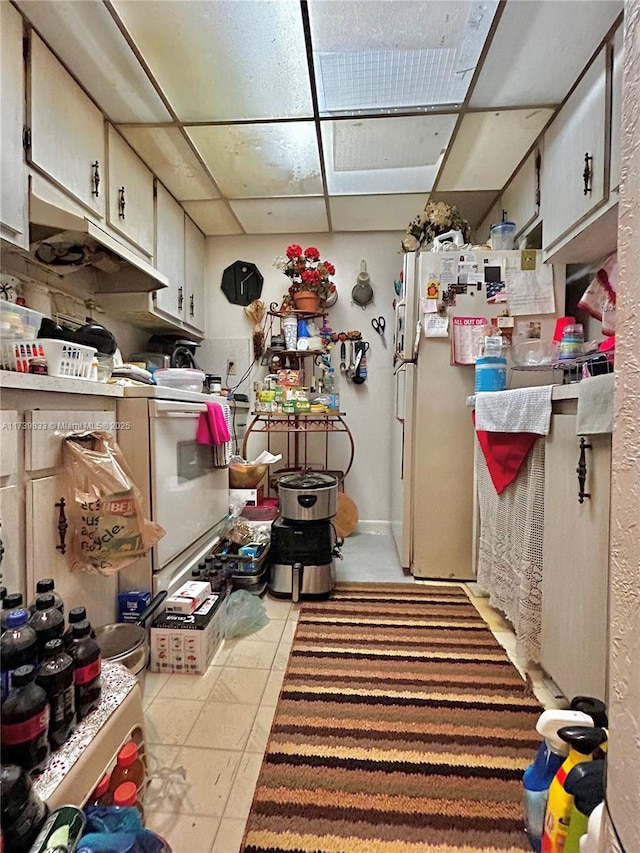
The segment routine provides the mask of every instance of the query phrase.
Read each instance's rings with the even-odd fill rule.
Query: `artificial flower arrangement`
[[[406,231],[407,236],[403,239],[401,244],[403,252],[417,251],[422,245],[433,242],[436,237],[451,230],[457,230],[462,232],[465,244],[469,240],[471,228],[469,224],[462,216],[457,208],[442,201],[427,203],[422,213],[418,214],[408,227]]]
[[[273,266],[282,271],[291,281],[288,292],[283,299],[283,307],[291,307],[295,300],[295,293],[308,292],[317,294],[321,301],[326,299],[336,290],[336,286],[329,278],[335,274],[335,267],[329,261],[321,260],[319,250],[315,247],[309,247],[304,250],[297,244],[292,244],[286,248],[286,257],[279,256],[274,259]]]

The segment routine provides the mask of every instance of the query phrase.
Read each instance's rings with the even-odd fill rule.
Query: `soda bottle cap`
[[[6,625],[7,629],[11,629],[20,627],[24,625],[29,621],[30,615],[28,611],[21,608],[19,608],[8,614],[6,621]]]
[[[12,684],[14,687],[18,687],[26,685],[34,681],[36,676],[35,666],[30,665],[24,665],[14,670],[11,677]]]
[[[81,606],[70,608],[68,615],[68,620],[70,624],[78,623],[82,621],[86,621],[86,608]]]
[[[130,741],[122,747],[117,756],[117,763],[121,766],[126,767],[131,766],[138,757],[138,748],[134,741]]]
[[[35,603],[35,609],[41,611],[50,609],[55,607],[55,599],[53,593],[41,593],[36,596]]]
[[[51,592],[55,589],[55,584],[54,579],[50,578],[43,578],[38,581],[36,585],[36,593],[42,593]]]
[[[48,658],[53,657],[59,653],[64,650],[64,643],[60,638],[56,638],[48,641],[44,644],[43,651],[43,657]]]
[[[18,593],[10,593],[5,596],[2,602],[3,609],[13,609],[21,607],[23,603],[23,598],[22,594]]]
[[[100,780],[93,793],[92,798],[96,799],[104,795],[108,791],[110,783],[110,778],[108,774],[105,774]]]
[[[87,620],[83,620],[73,625],[72,634],[74,638],[79,638],[90,635],[91,628],[90,624]]]
[[[113,804],[116,806],[130,806],[135,803],[137,795],[137,789],[135,783],[131,782],[124,782],[115,789],[113,796]]]

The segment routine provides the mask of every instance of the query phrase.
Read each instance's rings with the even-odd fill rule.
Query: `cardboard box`
[[[137,590],[118,593],[118,621],[135,623],[151,601],[151,593],[147,591]]]
[[[244,501],[247,506],[256,506],[263,500],[264,492],[263,486],[262,485],[255,489],[229,489],[229,496],[230,500]]]
[[[163,673],[204,674],[211,662],[224,637],[224,617],[226,606],[226,599],[214,593],[191,615],[163,612],[153,623],[151,629],[151,671]]]
[[[202,605],[205,600],[212,593],[210,584],[205,582],[189,581],[183,585],[180,589],[171,596],[166,599],[165,606],[167,612],[172,613],[179,613],[190,615]]]

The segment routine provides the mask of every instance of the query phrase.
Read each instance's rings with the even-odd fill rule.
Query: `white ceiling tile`
[[[224,195],[230,198],[265,197],[296,195],[319,195],[323,190],[315,125],[311,122],[250,125],[198,126],[187,127],[187,131]]]
[[[353,196],[330,197],[329,201],[333,231],[404,231],[411,221],[424,207],[428,199],[428,194],[407,194],[405,195]]]
[[[498,190],[504,185],[554,112],[550,109],[515,110],[471,113],[464,117],[436,188],[440,192],[450,190]]]
[[[312,0],[309,4],[311,33],[320,112],[325,115],[343,111],[420,108],[428,105],[461,103],[464,99],[498,4],[495,0],[451,0],[447,2],[383,2],[319,2]]]
[[[17,4],[61,60],[82,84],[111,120],[115,122],[161,122],[171,120],[170,115],[104,4],[95,0],[20,0]]]
[[[138,127],[125,127],[118,128],[141,158],[174,196],[178,201],[219,198],[219,195],[212,181],[178,128]]]
[[[623,7],[622,0],[580,0],[520,0],[507,3],[471,98],[471,107],[491,107],[557,104],[561,102]]]
[[[230,202],[232,208],[247,233],[252,234],[272,234],[287,233],[292,235],[328,231],[328,227],[324,199],[320,198],[279,199],[243,199]]]
[[[213,201],[187,201],[182,203],[185,210],[203,232],[207,236],[233,235],[242,233],[242,228],[224,202],[220,200]]]
[[[163,2],[159,0],[114,0],[115,8],[165,93],[181,121],[203,121],[260,118],[304,117],[313,115],[302,21],[299,4],[289,2],[235,2],[231,0],[190,0],[186,2]]]
[[[322,135],[328,187],[330,195],[381,193],[391,194],[429,191],[437,174],[443,153],[447,146],[457,119],[457,114],[443,115],[331,121],[322,121]]]

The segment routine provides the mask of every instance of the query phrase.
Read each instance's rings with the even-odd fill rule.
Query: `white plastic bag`
[[[229,638],[252,633],[265,626],[270,621],[263,604],[259,597],[254,595],[246,590],[235,590],[228,598],[225,617],[225,638]]]

